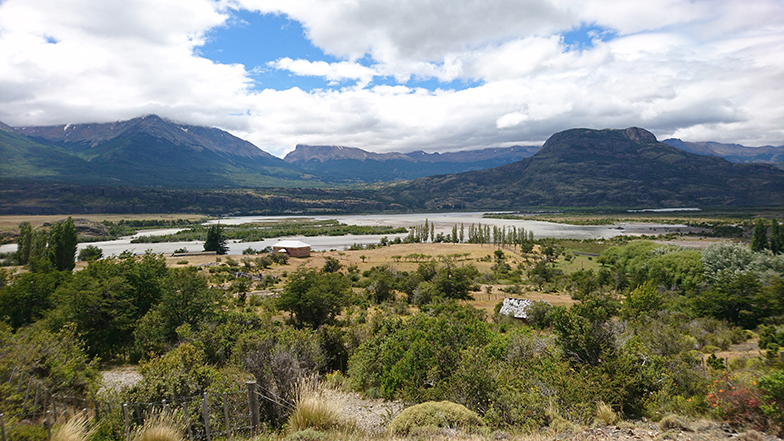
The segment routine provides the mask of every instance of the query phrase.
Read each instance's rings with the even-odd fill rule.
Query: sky
[[[551,134],[574,127],[609,128],[644,127],[661,139],[675,137],[688,141],[715,141],[755,146],[784,144],[784,0],[317,0],[0,0],[0,121],[13,126],[107,122],[154,114],[182,123],[222,128],[279,157],[301,144],[353,146],[373,151],[448,151],[516,145],[541,145]]]

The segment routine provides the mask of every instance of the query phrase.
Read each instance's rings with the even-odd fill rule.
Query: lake
[[[535,238],[583,239],[609,238],[626,233],[630,230],[636,231],[649,230],[654,234],[660,233],[662,229],[686,228],[681,225],[627,224],[612,226],[585,226],[526,220],[494,219],[482,218],[484,212],[455,212],[453,213],[426,213],[320,216],[248,216],[232,217],[208,221],[207,224],[237,225],[247,223],[299,219],[334,219],[349,225],[408,227],[423,224],[426,219],[433,224],[436,233],[450,234],[454,225],[464,224],[467,230],[469,223],[511,228],[512,226],[534,232]],[[149,249],[154,253],[171,254],[175,249],[185,248],[191,251],[201,251],[204,245],[202,241],[161,243],[149,243],[131,244],[131,240],[138,236],[172,234],[180,229],[143,230],[136,235],[120,238],[116,240],[78,244],[79,251],[87,245],[93,245],[102,249],[105,256],[118,255],[127,250],[139,255]],[[300,240],[311,245],[314,251],[337,249],[343,249],[354,244],[377,244],[382,236],[376,235],[348,235],[346,236],[319,236],[315,237],[295,236],[286,239]],[[271,245],[283,238],[275,238],[254,242],[228,242],[229,254],[241,254],[243,250],[249,247],[259,250]],[[0,245],[0,252],[16,252],[16,244]],[[407,234],[387,235],[389,239],[408,236]]]

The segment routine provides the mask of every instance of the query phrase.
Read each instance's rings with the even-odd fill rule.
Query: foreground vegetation
[[[495,432],[563,431],[623,419],[648,419],[674,425],[673,418],[715,418],[739,429],[781,434],[784,421],[784,371],[779,353],[784,341],[784,255],[773,253],[782,233],[767,220],[753,250],[747,243],[718,242],[701,251],[640,240],[589,241],[509,240],[491,237],[479,244],[433,244],[429,228],[414,229],[413,238],[455,252],[438,256],[407,252],[409,245],[387,245],[375,249],[337,252],[297,262],[262,254],[219,258],[204,267],[168,266],[163,255],[123,255],[90,262],[83,271],[71,272],[60,251],[69,225],[58,226],[57,235],[31,234],[39,250],[27,257],[27,272],[0,271],[0,410],[10,431],[23,430],[25,392],[6,381],[11,372],[23,372],[40,380],[52,394],[142,403],[175,402],[204,393],[221,396],[251,378],[275,400],[261,401],[262,420],[270,433],[291,436],[306,431],[316,436],[348,439],[356,427],[337,422],[330,412],[315,414],[319,401],[305,397],[301,384],[314,376],[331,387],[409,404],[432,403],[409,411],[410,421],[426,421],[433,406],[466,423],[464,429],[481,437]],[[498,289],[521,297],[552,293],[574,301],[571,307],[535,302],[524,322],[478,307],[480,298]],[[137,362],[143,380],[119,392],[100,391],[99,368]],[[105,415],[94,435],[101,439],[123,439],[122,414]],[[389,425],[399,436],[424,434],[403,422]],[[473,239],[485,235],[472,229]],[[583,258],[580,269],[572,263]]]

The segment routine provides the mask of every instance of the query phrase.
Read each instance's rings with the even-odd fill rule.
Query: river
[[[609,238],[626,233],[630,229],[642,229],[655,231],[660,228],[674,229],[686,226],[646,224],[626,224],[618,226],[589,226],[562,224],[538,221],[482,218],[484,212],[455,212],[453,213],[431,213],[323,216],[245,216],[224,218],[206,222],[210,224],[235,225],[254,222],[265,222],[286,219],[336,219],[344,224],[357,225],[408,227],[423,224],[427,220],[434,225],[435,233],[450,234],[454,225],[464,224],[467,230],[469,223],[511,228],[513,226],[534,232],[535,238],[586,239]],[[146,243],[132,244],[131,240],[138,236],[172,234],[180,229],[161,229],[159,230],[142,230],[137,235],[119,238],[117,240],[78,244],[78,250],[82,249],[88,245],[93,245],[102,249],[105,256],[118,255],[126,250],[139,255],[149,249],[154,253],[171,253],[175,250],[183,248],[193,251],[201,251],[204,245],[202,241],[159,243]],[[343,249],[354,244],[363,244],[378,243],[382,235],[347,235],[345,236],[319,236],[315,237],[295,236],[285,238],[309,243],[314,251],[337,249]],[[229,254],[240,254],[249,247],[259,250],[276,243],[281,237],[254,242],[229,242]],[[16,244],[0,245],[0,252],[6,253],[16,251]],[[406,234],[387,235],[389,239],[408,236]]]

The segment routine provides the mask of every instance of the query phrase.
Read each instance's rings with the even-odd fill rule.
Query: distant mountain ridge
[[[661,142],[694,154],[710,156],[716,156],[724,158],[731,162],[740,163],[763,163],[778,164],[784,167],[784,146],[776,146],[749,147],[738,144],[728,144],[709,141],[707,142],[686,142],[676,138],[669,138]]]
[[[90,157],[88,151],[117,138],[141,132],[175,144],[189,147],[197,151],[208,150],[218,153],[241,157],[256,158],[275,158],[274,156],[260,149],[249,142],[236,137],[220,129],[181,124],[152,115],[111,123],[73,124],[50,126],[18,127],[15,131],[34,139],[58,144],[78,154],[85,154]]]
[[[421,151],[406,153],[393,152],[387,153],[376,153],[353,147],[297,145],[295,150],[286,155],[284,160],[299,167],[338,181],[349,182],[373,182],[412,179],[425,176],[454,173],[490,168],[518,161],[531,156],[539,150],[540,146],[515,146],[504,148],[490,148],[478,150],[438,153],[428,153]]]
[[[553,134],[536,155],[518,162],[490,169],[444,176],[431,176],[392,186],[386,191],[399,203],[418,209],[511,209],[541,205],[554,206],[667,207],[742,205],[784,205],[784,171],[763,164],[733,164],[721,158],[692,154],[657,141],[653,133],[635,127],[622,130],[573,129]]]
[[[84,124],[14,128],[0,146],[17,159],[14,165],[0,170],[0,177],[19,179],[32,178],[71,183],[99,183],[116,185],[190,187],[217,187],[226,186],[253,187],[274,186],[278,187],[309,186],[321,183],[301,170],[241,139],[219,129],[181,124],[152,115],[126,121],[98,124]],[[64,170],[55,171],[64,160],[71,168],[82,169],[86,172],[74,174]]]

